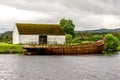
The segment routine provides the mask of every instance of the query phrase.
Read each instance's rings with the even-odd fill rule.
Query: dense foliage
[[[72,20],[69,19],[67,20],[63,18],[63,19],[60,20],[60,25],[66,34],[69,34],[73,36],[74,38],[75,36],[74,30],[75,26],[76,25],[74,25]]]
[[[11,43],[12,41],[12,31],[6,31],[5,33],[1,33],[0,36],[0,42]]]
[[[72,35],[68,34],[65,35],[66,39],[66,44],[70,44],[72,41]]]
[[[112,34],[107,34],[107,36],[106,34],[104,38],[105,44],[105,50],[108,51],[116,51],[118,46],[118,41],[119,41],[117,37],[116,37]]]

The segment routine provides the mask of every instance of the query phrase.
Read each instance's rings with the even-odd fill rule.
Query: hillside
[[[76,31],[74,32],[82,33],[86,32],[97,33],[104,33],[102,32],[106,33],[115,32],[120,30],[120,28],[116,28],[118,29],[102,29],[90,30],[80,31]]]

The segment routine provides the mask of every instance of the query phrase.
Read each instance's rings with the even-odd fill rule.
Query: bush
[[[99,35],[94,35],[91,37],[91,41],[97,41],[102,39],[103,38]]]
[[[72,42],[73,43],[81,43],[82,42],[80,38],[81,37],[77,37],[73,39]]]
[[[66,43],[69,44],[72,42],[72,35],[68,34],[64,35],[66,36]]]
[[[106,34],[104,38],[105,44],[105,50],[108,51],[113,51],[117,50],[118,44],[119,41],[117,37],[116,37],[111,34]]]

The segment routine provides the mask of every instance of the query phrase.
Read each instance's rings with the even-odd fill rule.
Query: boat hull
[[[26,48],[26,53],[24,54],[33,54],[48,55],[74,55],[85,54],[100,53],[103,51],[104,51],[104,43],[102,42],[93,42],[95,43],[91,43],[79,45],[69,45],[65,46],[64,44],[64,46],[60,46],[56,45],[55,47],[55,45],[49,46],[51,45],[47,46],[32,46],[24,47],[25,50]]]

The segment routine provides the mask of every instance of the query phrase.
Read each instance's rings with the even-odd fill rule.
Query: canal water
[[[120,80],[120,54],[113,55],[109,56],[103,55],[89,55],[71,56],[39,56],[41,55],[31,56],[20,55],[14,54],[16,55],[8,54],[1,54],[0,57],[0,80]]]

